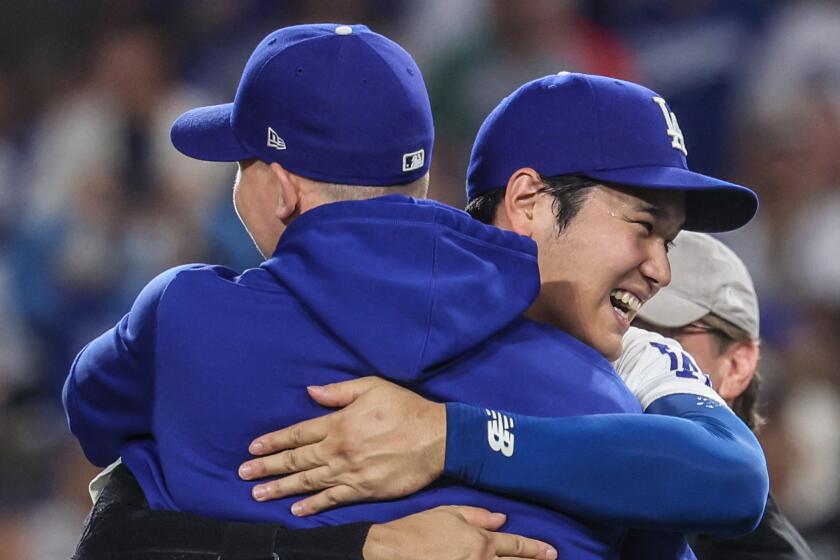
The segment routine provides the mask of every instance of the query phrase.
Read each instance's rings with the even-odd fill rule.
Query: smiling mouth
[[[632,322],[642,305],[642,301],[633,294],[627,291],[619,289],[615,289],[610,294],[610,301],[615,311],[624,319],[628,322]]]

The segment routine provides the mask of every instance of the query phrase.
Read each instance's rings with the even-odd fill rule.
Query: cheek
[[[714,352],[709,343],[711,338],[710,336],[702,335],[689,335],[677,338],[678,342],[683,346],[684,350],[694,358],[695,362],[701,370],[712,378],[715,388],[719,386],[718,379],[718,375],[719,365]]]

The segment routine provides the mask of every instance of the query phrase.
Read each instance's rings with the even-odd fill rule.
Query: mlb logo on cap
[[[403,172],[407,172],[422,168],[424,165],[425,150],[421,149],[418,151],[403,155]]]

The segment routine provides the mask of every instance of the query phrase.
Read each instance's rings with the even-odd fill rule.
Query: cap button
[[[352,29],[350,26],[342,25],[343,26],[339,26],[335,29],[335,33],[338,35],[348,35],[352,33]]]

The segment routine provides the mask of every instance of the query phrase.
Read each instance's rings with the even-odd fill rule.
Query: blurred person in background
[[[709,235],[683,231],[676,239],[669,256],[672,269],[672,282],[642,307],[634,324],[640,328],[660,333],[679,342],[694,359],[701,370],[710,376],[711,384],[733,410],[754,432],[764,423],[759,411],[759,396],[761,377],[758,369],[760,356],[759,319],[758,301],[752,280],[745,266],[733,251]],[[692,548],[700,560],[728,559],[735,560],[813,560],[814,556],[806,543],[780,510],[774,498],[770,495],[760,524],[754,532],[736,539],[721,539],[704,535],[696,536],[691,542]]]
[[[765,434],[770,472],[779,472],[773,483],[774,494],[793,523],[802,531],[819,557],[840,557],[840,431],[840,376],[836,365],[840,362],[840,259],[835,257],[840,241],[840,158],[836,157],[840,138],[840,46],[840,1],[782,2],[775,11],[747,73],[735,123],[739,134],[732,168],[738,179],[759,186],[763,210],[751,227],[722,237],[743,259],[756,282],[762,304],[762,336],[770,349],[767,372],[777,415]]]
[[[739,109],[738,96],[749,65],[744,63],[745,53],[752,54],[775,6],[764,0],[686,0],[679,2],[667,0],[593,0],[583,3],[585,15],[615,32],[634,56],[639,79],[664,96],[680,119],[680,127],[688,138],[702,138],[704,142],[695,142],[690,146],[692,168],[704,173],[722,176],[729,176],[728,155],[733,146],[734,117]]]
[[[18,293],[18,310],[34,332],[45,342],[39,361],[45,392],[55,395],[61,383],[57,375],[80,342],[89,338],[131,301],[138,288],[157,272],[185,260],[200,260],[208,253],[200,225],[219,192],[205,164],[181,160],[169,147],[168,126],[176,115],[203,98],[201,94],[171,79],[171,71],[163,54],[162,28],[138,23],[111,29],[92,47],[90,67],[79,86],[48,102],[48,110],[33,129],[31,171],[20,178],[27,195],[10,258],[15,264],[13,280]]]
[[[506,94],[535,77],[563,70],[596,74],[631,80],[636,76],[632,54],[613,32],[592,22],[582,14],[578,0],[538,0],[530,2],[515,2],[495,0],[484,7],[485,18],[476,22],[464,22],[468,32],[458,35],[446,48],[442,48],[429,63],[429,90],[438,131],[436,141],[438,147],[435,168],[432,175],[430,196],[457,207],[464,207],[462,183],[470,147],[484,118]]]
[[[33,174],[31,178],[28,211],[34,221],[52,220],[72,198],[92,171],[103,170],[112,175],[120,189],[133,201],[165,189],[190,202],[191,212],[200,214],[214,198],[206,192],[209,187],[221,192],[219,185],[210,179],[217,172],[202,162],[183,161],[170,147],[168,133],[172,120],[188,108],[206,101],[203,93],[174,79],[166,52],[167,37],[163,28],[150,23],[131,23],[108,30],[91,48],[89,66],[80,86],[51,103],[40,122],[34,139]]]

